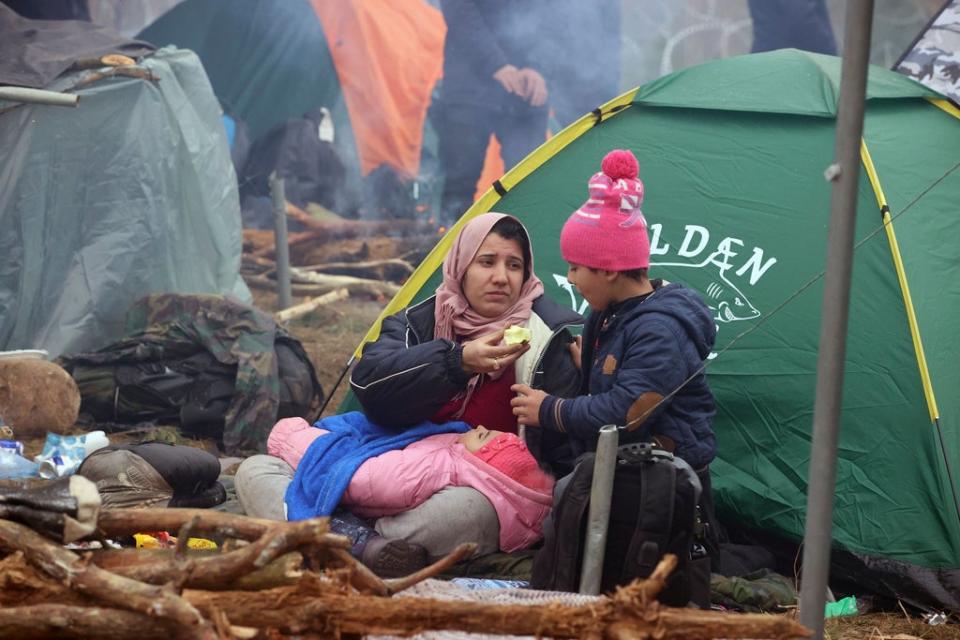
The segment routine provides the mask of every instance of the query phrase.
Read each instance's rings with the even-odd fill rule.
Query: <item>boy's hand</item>
[[[527,385],[523,384],[513,384],[510,390],[518,395],[510,401],[514,415],[517,416],[518,424],[534,427],[541,426],[539,422],[539,413],[540,407],[544,399],[547,395],[544,391],[533,389]]]
[[[582,370],[581,363],[582,341],[582,336],[576,336],[573,342],[569,343],[568,347],[570,351],[573,362],[578,370]]]

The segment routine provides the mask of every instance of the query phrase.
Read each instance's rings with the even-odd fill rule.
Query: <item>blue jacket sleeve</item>
[[[648,317],[641,326],[634,328],[632,335],[626,337],[629,346],[618,368],[613,386],[604,392],[567,399],[548,396],[541,405],[539,417],[542,428],[566,432],[575,437],[585,439],[595,438],[601,427],[608,424],[625,425],[632,405],[644,394],[650,392],[664,396],[680,386],[688,374],[678,334],[684,335],[681,327],[669,319]],[[668,404],[668,399],[648,416],[643,422],[652,423]],[[645,429],[642,422],[638,428]]]
[[[419,344],[407,345],[407,323],[396,314],[384,320],[379,339],[365,346],[362,357],[351,375],[350,384],[365,413],[373,422],[386,427],[402,428],[428,420],[458,393],[464,390],[471,376],[461,368],[462,347],[449,340],[432,340]]]

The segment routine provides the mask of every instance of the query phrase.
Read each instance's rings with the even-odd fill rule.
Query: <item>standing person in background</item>
[[[825,0],[748,0],[749,8],[753,23],[754,42],[750,52],[754,53],[785,48],[793,48],[823,54],[836,55],[837,48]]]
[[[512,167],[543,142],[546,138],[548,89],[541,67],[535,62],[543,57],[536,52],[543,42],[540,24],[550,8],[540,0],[441,0],[441,7],[447,27],[444,49],[443,77],[435,121],[439,142],[439,155],[446,174],[441,203],[441,218],[444,223],[452,223],[470,206],[483,166],[490,135],[494,134],[501,146],[501,152],[506,168]]]
[[[543,17],[539,37],[543,39],[543,69],[550,91],[550,106],[560,127],[565,127],[584,115],[620,94],[621,58],[621,0],[553,0]]]

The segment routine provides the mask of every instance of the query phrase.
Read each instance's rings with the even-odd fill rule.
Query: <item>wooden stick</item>
[[[99,515],[97,526],[105,537],[125,536],[144,531],[176,531],[196,516],[195,532],[209,534],[219,534],[229,537],[253,541],[275,526],[284,526],[284,522],[257,518],[206,509],[176,508],[139,508],[137,509],[118,509],[102,510]]]
[[[203,612],[210,606],[223,607],[234,624],[275,628],[287,633],[324,632],[331,634],[407,635],[428,630],[444,630],[560,638],[621,638],[625,640],[655,638],[704,640],[716,638],[797,638],[811,635],[809,631],[788,617],[762,614],[733,614],[663,607],[654,601],[641,608],[635,603],[648,588],[639,580],[625,602],[603,597],[586,605],[565,605],[555,601],[529,605],[437,600],[399,595],[392,598],[337,593],[332,590],[311,592],[301,582],[298,593],[289,588],[276,589],[254,595],[185,591],[185,596]]]
[[[370,634],[407,635],[428,630],[454,630],[509,635],[537,635],[557,638],[642,639],[774,638],[779,639],[806,637],[811,633],[789,617],[761,614],[735,614],[663,607],[654,601],[641,604],[657,588],[639,581],[621,589],[612,597],[598,598],[585,605],[568,605],[553,601],[527,605],[512,605],[487,602],[445,601],[399,595],[389,598],[345,592],[341,584],[306,573],[298,585],[257,592],[214,592],[186,590],[183,597],[208,616],[219,610],[234,625],[308,636],[330,637],[339,634]],[[52,589],[55,585],[46,585],[29,596],[32,602],[62,602],[67,591],[62,585],[59,592]],[[0,603],[15,603],[17,594],[9,594],[0,587]],[[145,628],[140,638],[153,638]]]
[[[189,566],[182,568],[175,563],[163,562],[113,567],[115,573],[150,584],[161,584],[172,582],[197,589],[226,589],[237,579],[265,567],[279,557],[302,547],[327,547],[344,548],[350,544],[345,537],[327,535],[327,520],[323,518],[294,522],[267,530],[256,542],[231,552],[211,556],[191,558]]]
[[[274,314],[275,321],[280,323],[285,322],[308,315],[320,307],[349,297],[349,291],[345,288],[340,288],[327,293],[307,301],[280,311]]]
[[[397,285],[381,280],[376,280],[351,276],[336,275],[324,274],[306,270],[296,267],[291,267],[291,275],[293,279],[301,282],[313,284],[331,284],[344,286],[355,285],[376,285],[395,292],[400,289]]]
[[[77,555],[51,542],[28,527],[0,519],[0,546],[22,552],[30,563],[69,587],[90,597],[120,608],[168,619],[178,627],[178,635],[193,638],[209,638],[216,637],[212,627],[192,605],[170,591],[113,574],[94,565],[83,562]]]
[[[177,627],[163,620],[143,614],[116,608],[54,604],[39,604],[30,606],[0,608],[0,637],[7,638],[59,639],[66,638],[112,640],[167,640],[176,636]]]
[[[367,295],[376,297],[385,296],[392,297],[400,289],[397,285],[388,282],[362,279],[345,276],[323,276],[319,274],[313,274],[320,277],[310,279],[321,281],[308,284],[292,282],[292,294],[300,296],[312,296],[324,294],[339,288],[346,288],[351,295]],[[277,282],[260,275],[245,275],[244,280],[248,286],[261,289],[276,290]]]
[[[241,576],[222,588],[232,590],[258,590],[293,584],[303,575],[303,555],[299,552],[290,552],[280,557],[263,567]],[[173,549],[140,549],[126,548],[124,549],[94,550],[90,553],[93,563],[106,570],[129,577],[133,576],[131,567],[156,564],[175,564]],[[210,550],[188,551],[188,559],[218,557],[218,552]]]
[[[371,593],[378,596],[385,596],[389,595],[389,590],[383,580],[345,550],[334,550],[332,554],[342,565],[348,568],[350,572],[349,578],[351,585],[359,591]]]
[[[335,222],[316,221],[311,218],[311,222],[304,224],[310,227],[305,231],[291,233],[288,237],[288,244],[291,248],[303,244],[320,244],[337,240],[364,237],[388,235],[429,237],[439,239],[436,229],[428,223],[418,220],[346,220]],[[253,256],[269,258],[275,258],[275,246],[271,243],[252,251]]]
[[[324,273],[332,275],[343,275],[399,282],[404,280],[412,274],[415,267],[405,260],[394,258],[379,260],[351,262],[332,262],[299,267],[303,271]]]

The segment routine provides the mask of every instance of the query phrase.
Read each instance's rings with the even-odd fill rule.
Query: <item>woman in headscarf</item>
[[[384,427],[403,429],[428,421],[439,423],[457,421],[516,434],[519,428],[511,407],[511,385],[520,382],[554,395],[573,397],[579,386],[579,371],[570,347],[574,340],[567,328],[584,322],[581,316],[543,296],[543,283],[535,276],[528,232],[515,217],[491,212],[474,218],[462,229],[444,262],[443,282],[433,297],[385,319],[378,340],[367,345],[350,381],[368,419]],[[499,520],[493,505],[476,488],[451,486],[440,490],[419,506],[399,514],[378,519],[373,529],[341,509],[331,519],[331,529],[352,539],[352,552],[373,570],[383,576],[406,575],[451,551],[462,542],[476,542],[478,556],[499,550]],[[260,455],[247,458],[236,473],[237,494],[248,515],[264,518],[286,519],[283,498],[294,470],[279,457]],[[566,435],[533,428],[527,432],[527,445],[544,468],[559,476],[571,471]],[[518,325],[530,329],[530,340],[521,344],[505,345],[504,329]]]
[[[443,265],[443,281],[434,296],[385,319],[378,340],[366,346],[351,378],[351,386],[369,419],[384,426],[402,428],[427,420],[438,423],[458,419],[475,426],[517,433],[517,423],[510,406],[512,384],[519,382],[564,396],[576,395],[579,374],[568,348],[573,339],[566,327],[582,324],[582,317],[545,297],[542,283],[533,272],[533,259],[527,231],[515,217],[499,213],[487,213],[474,218],[462,229]],[[518,325],[530,329],[530,342],[512,345],[503,344],[504,329]],[[552,443],[529,443],[544,464],[559,462]]]
[[[491,212],[472,219],[461,231],[444,261],[443,280],[435,295],[384,320],[378,340],[367,345],[351,376],[351,385],[366,414],[375,423],[400,429],[426,421],[437,422],[460,420],[471,425],[515,433],[519,430],[510,404],[512,384],[521,383],[566,397],[576,396],[580,374],[569,347],[574,340],[567,328],[583,323],[583,317],[546,297],[541,280],[535,275],[529,233],[514,216]],[[377,520],[376,531],[386,539],[402,540],[425,548],[431,560],[452,551],[460,542],[477,542],[477,555],[498,551],[499,523],[492,505],[477,490],[467,487],[447,487],[411,511]],[[559,476],[572,468],[566,435],[532,428],[525,433],[528,446],[544,468]],[[505,345],[504,330],[515,324],[530,329],[530,340],[524,344]]]

